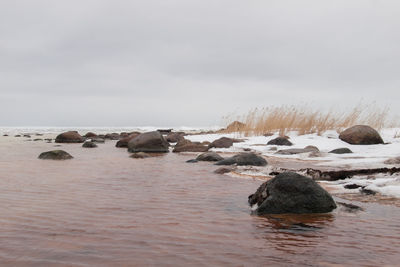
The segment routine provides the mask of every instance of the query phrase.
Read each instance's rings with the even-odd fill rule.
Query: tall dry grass
[[[280,106],[268,107],[260,109],[256,108],[251,110],[246,114],[240,116],[236,116],[231,115],[224,117],[226,126],[234,121],[242,121],[245,125],[238,132],[245,136],[260,135],[277,132],[282,136],[286,135],[288,131],[297,131],[299,135],[315,133],[320,135],[328,130],[335,130],[339,132],[348,127],[358,124],[363,124],[368,125],[378,130],[380,130],[388,124],[389,108],[380,108],[375,104],[364,105],[360,104],[345,112],[339,112],[332,109],[325,111],[305,106],[290,106],[284,105]]]

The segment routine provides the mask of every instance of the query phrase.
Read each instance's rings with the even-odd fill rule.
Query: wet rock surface
[[[87,148],[96,148],[97,146],[98,145],[93,142],[89,141],[85,141],[82,146],[82,147]]]
[[[178,141],[173,150],[173,152],[177,153],[182,152],[204,152],[208,151],[208,146],[197,142],[193,142],[187,139],[182,139]]]
[[[82,143],[86,140],[76,131],[67,131],[69,132],[65,132],[58,135],[55,140],[56,143]]]
[[[223,157],[218,154],[214,152],[206,152],[204,153],[199,155],[196,159],[196,160],[201,161],[220,161],[224,159]]]
[[[337,207],[331,195],[324,189],[314,181],[311,179],[293,172],[286,172],[278,175],[272,179],[262,184],[258,189],[255,194],[249,196],[249,204],[252,206],[257,204],[257,209],[253,212],[258,215],[274,214],[293,213],[301,214],[306,213],[326,213],[331,211]]]
[[[224,159],[214,164],[217,165],[230,165],[247,166],[245,165],[254,166],[265,166],[268,164],[266,160],[261,156],[258,155],[254,153],[240,153],[236,155],[235,156]]]
[[[164,153],[169,152],[169,144],[164,138],[161,134],[161,133],[157,131],[152,131],[154,132],[149,132],[141,134],[129,141],[128,146],[128,151],[133,153],[137,152],[156,153]]]
[[[38,158],[40,159],[53,160],[63,160],[72,159],[73,157],[68,153],[62,150],[52,150],[54,151],[49,151],[41,153]]]
[[[209,148],[228,148],[232,146],[234,142],[234,139],[225,137],[222,137],[214,141],[209,144]]]

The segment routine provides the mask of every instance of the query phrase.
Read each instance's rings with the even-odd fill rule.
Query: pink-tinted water
[[[61,148],[71,153],[75,158],[68,161],[49,161],[36,159],[39,153],[54,148],[54,144],[18,141],[0,143],[0,265],[5,266],[182,266],[294,266],[302,265],[315,266],[400,266],[400,209],[392,206],[361,203],[365,210],[354,214],[339,210],[327,215],[255,217],[251,215],[247,202],[248,195],[254,192],[263,181],[230,177],[213,173],[215,166],[209,163],[188,164],[184,162],[194,156],[171,154],[143,160],[129,158],[125,149],[116,149],[112,141],[93,149],[85,149],[78,145],[63,145]]]

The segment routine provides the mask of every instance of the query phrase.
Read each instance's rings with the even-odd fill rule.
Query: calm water
[[[360,204],[366,211],[353,214],[340,210],[328,215],[300,216],[275,216],[268,218],[251,216],[246,197],[255,191],[262,181],[213,174],[214,166],[208,163],[188,164],[184,162],[193,156],[171,154],[143,160],[129,158],[125,149],[117,149],[112,141],[93,149],[84,149],[79,145],[63,145],[62,149],[71,153],[76,159],[61,162],[37,160],[37,156],[43,151],[54,149],[54,145],[41,142],[5,142],[5,137],[0,137],[0,197],[1,204],[0,221],[0,266],[50,266],[57,265],[80,266],[160,266],[218,266],[272,266],[277,265],[340,266],[344,265],[379,266],[400,266],[400,208],[376,204]]]

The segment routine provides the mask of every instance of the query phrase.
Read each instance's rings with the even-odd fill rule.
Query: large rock
[[[140,135],[140,133],[133,133],[128,136],[123,138],[116,143],[116,147],[128,147],[128,144],[131,140]]]
[[[166,141],[172,143],[176,143],[180,140],[185,138],[184,137],[185,133],[183,132],[172,132],[174,133],[169,133],[166,137]]]
[[[219,161],[223,160],[223,157],[214,152],[206,152],[204,153],[199,155],[196,159],[198,161]]]
[[[328,153],[339,154],[343,154],[354,153],[348,148],[338,148],[333,150],[332,150]]]
[[[286,146],[290,146],[294,145],[287,139],[289,138],[282,137],[278,137],[276,138],[271,140],[266,144],[269,145]]]
[[[105,139],[114,140],[118,140],[120,139],[120,135],[117,133],[109,133],[105,135],[104,138]]]
[[[222,137],[218,139],[209,144],[209,148],[228,148],[232,146],[234,142],[234,139],[225,137]]]
[[[233,165],[235,164],[239,166],[251,165],[252,166],[266,166],[267,162],[264,158],[253,153],[240,153],[236,155],[217,162],[215,165]]]
[[[351,127],[340,133],[339,137],[341,140],[350,144],[357,145],[362,145],[383,144],[383,140],[377,131],[371,127],[366,125],[357,125],[352,127]]]
[[[84,137],[88,138],[92,138],[97,137],[97,134],[96,134],[92,132],[89,132],[85,134]]]
[[[76,131],[67,131],[69,132],[65,132],[58,135],[55,140],[56,143],[82,143],[86,140]]]
[[[138,152],[155,153],[160,153],[169,152],[169,144],[164,138],[159,131],[153,131],[149,132],[143,133],[130,140],[128,144],[128,151],[134,153]]]
[[[97,144],[93,142],[89,141],[85,141],[82,146],[82,147],[87,148],[96,148],[97,146]]]
[[[291,172],[286,172],[278,175],[272,179],[262,184],[258,189],[255,194],[249,196],[249,204],[252,206],[257,204],[257,207],[254,212],[259,215],[271,214],[294,213],[298,214],[307,213],[326,213],[331,211],[337,207],[331,195],[323,188],[310,178]]]
[[[184,139],[182,139],[178,141],[173,150],[173,152],[204,152],[208,151],[208,146],[202,144],[197,142],[191,142],[190,140]]]
[[[52,150],[54,151],[49,151],[41,153],[38,158],[41,159],[58,160],[63,160],[72,159],[73,157],[68,153],[62,150]]]

